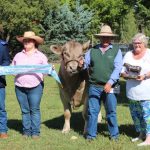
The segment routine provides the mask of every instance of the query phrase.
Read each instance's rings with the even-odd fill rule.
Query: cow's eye
[[[68,54],[65,50],[63,53],[64,56],[70,57],[69,52]]]

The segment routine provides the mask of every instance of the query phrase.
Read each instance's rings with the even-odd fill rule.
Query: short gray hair
[[[132,39],[132,43],[134,43],[134,41],[138,39],[140,42],[144,43],[145,47],[149,46],[148,45],[148,42],[149,38],[144,35],[146,34],[141,33],[137,33]]]

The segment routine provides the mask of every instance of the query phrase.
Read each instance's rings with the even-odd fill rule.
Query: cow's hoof
[[[70,129],[64,129],[63,128],[62,133],[65,134],[69,133]]]
[[[102,118],[98,118],[98,123],[101,123],[102,122]]]
[[[87,131],[83,131],[83,136],[86,136],[87,135]]]
[[[98,123],[101,123],[102,122],[102,118],[101,111],[98,116]]]

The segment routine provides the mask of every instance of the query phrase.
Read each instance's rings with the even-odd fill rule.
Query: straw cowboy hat
[[[99,34],[93,34],[97,37],[106,37],[104,36],[110,37],[114,37],[118,35],[116,34],[114,34],[111,29],[110,26],[106,25],[103,25]]]
[[[36,34],[32,31],[28,31],[23,33],[25,34],[21,37],[16,37],[19,42],[23,43],[23,40],[26,39],[34,39],[35,40],[37,44],[42,44],[44,42],[43,38],[40,37],[35,35]]]

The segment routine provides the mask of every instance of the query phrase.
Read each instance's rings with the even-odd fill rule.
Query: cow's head
[[[85,51],[89,48],[90,42],[90,41],[87,42],[83,44],[81,44],[77,42],[73,41],[68,41],[70,42],[66,42],[64,45],[60,46],[56,45],[52,45],[50,46],[50,50],[56,54],[61,55],[63,63],[67,72],[71,75],[72,75],[79,72],[82,68],[82,67],[79,62],[81,62],[83,59],[83,55]]]

